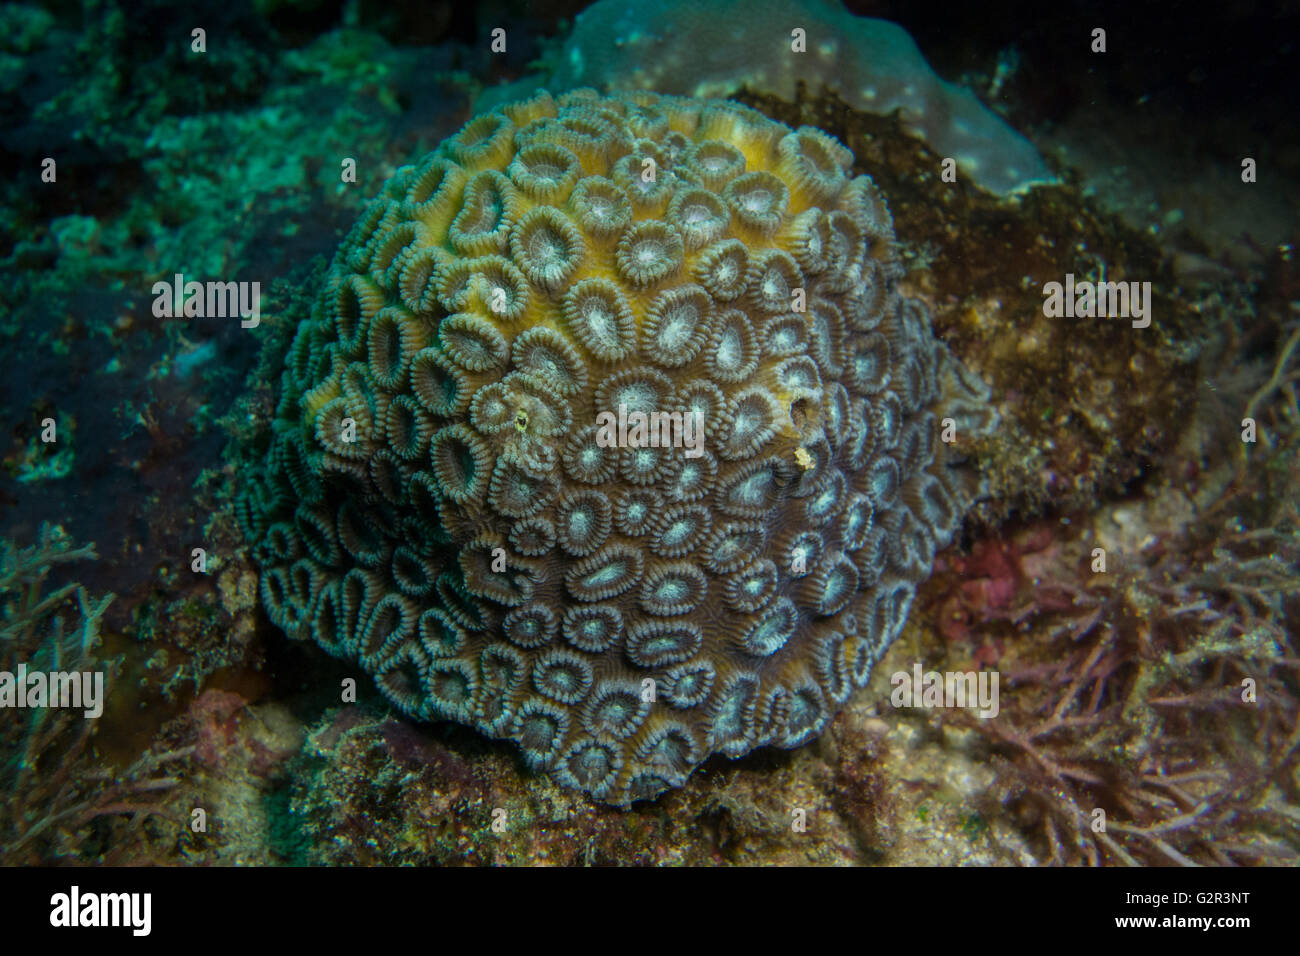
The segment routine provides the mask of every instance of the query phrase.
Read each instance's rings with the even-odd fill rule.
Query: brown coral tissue
[[[932,334],[926,306],[897,292],[901,270],[887,204],[841,143],[810,126],[795,130],[732,102],[576,91],[555,99],[545,93],[477,117],[416,165],[400,168],[341,245],[311,318],[300,325],[287,355],[270,453],[240,509],[260,565],[262,600],[277,626],[365,669],[395,706],[416,719],[457,721],[518,744],[529,765],[611,804],[629,804],[677,786],[711,753],[739,756],[759,746],[794,747],[817,735],[903,626],[915,591],[978,493],[961,451],[994,424],[986,390]]]

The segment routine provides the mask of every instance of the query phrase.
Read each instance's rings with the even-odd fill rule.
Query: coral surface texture
[[[844,145],[813,127],[794,130],[732,102],[578,90],[554,99],[547,93],[480,115],[418,163],[398,170],[340,247],[311,318],[300,325],[288,350],[267,467],[248,490],[240,513],[257,546],[263,604],[278,627],[364,669],[398,708],[417,719],[455,721],[516,742],[530,766],[608,803],[627,804],[678,786],[710,754],[741,755],[759,746],[794,747],[815,737],[901,629],[916,590],[979,491],[961,450],[993,424],[985,387],[932,335],[927,307],[897,290],[902,271],[887,204]]]

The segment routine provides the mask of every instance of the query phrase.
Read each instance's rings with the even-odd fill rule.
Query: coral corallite
[[[976,494],[953,449],[992,425],[986,391],[932,335],[925,306],[901,296],[891,217],[869,178],[851,175],[852,153],[816,128],[793,130],[735,103],[636,94],[606,98],[584,89],[554,99],[546,93],[475,118],[430,156],[397,172],[342,244],[311,319],[302,323],[288,352],[267,466],[248,491],[241,514],[256,544],[263,602],[276,625],[370,671],[387,698],[413,718],[456,721],[517,743],[529,765],[608,803],[625,804],[679,785],[711,753],[738,756],[762,745],[793,747],[817,735],[903,626],[915,590]],[[658,421],[703,421],[702,449],[656,444],[635,427],[639,411]],[[622,447],[610,447],[598,417],[621,409],[629,427]],[[941,441],[942,418],[952,418],[958,442]]]

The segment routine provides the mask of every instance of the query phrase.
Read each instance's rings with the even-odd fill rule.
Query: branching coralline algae
[[[517,742],[529,765],[605,801],[622,805],[679,785],[711,753],[738,756],[760,746],[794,747],[817,735],[897,634],[937,549],[948,543],[976,492],[956,449],[993,425],[986,389],[931,334],[927,308],[897,292],[900,267],[888,208],[868,177],[851,175],[852,153],[809,126],[796,131],[732,102],[578,90],[556,99],[545,93],[477,117],[418,164],[400,169],[343,242],[311,319],[302,323],[288,352],[269,456],[240,509],[262,571],[261,598],[277,626],[367,670],[394,705],[417,719],[450,719]],[[668,447],[607,447],[596,438],[599,413],[697,412],[704,422],[704,454]],[[940,440],[946,417],[957,441]]]

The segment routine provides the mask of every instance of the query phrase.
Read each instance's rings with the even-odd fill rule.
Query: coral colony
[[[760,746],[794,747],[817,735],[897,634],[937,549],[947,544],[977,490],[961,465],[961,443],[993,425],[984,389],[931,334],[926,307],[896,290],[901,271],[886,203],[843,145],[813,127],[794,130],[732,102],[578,90],[553,99],[547,92],[476,117],[431,155],[398,171],[340,247],[312,319],[301,324],[289,350],[266,475],[242,508],[257,545],[263,603],[280,628],[364,667],[397,707],[417,718],[454,720],[517,743],[529,764],[602,800],[622,805],[676,787],[711,753],[738,756]]]

